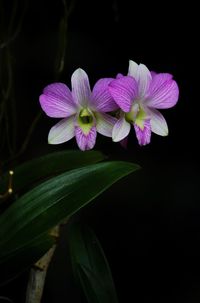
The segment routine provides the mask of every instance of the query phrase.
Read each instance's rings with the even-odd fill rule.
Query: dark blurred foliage
[[[94,228],[106,253],[115,280],[120,302],[198,302],[200,298],[200,247],[199,243],[200,227],[199,173],[197,167],[198,160],[199,116],[198,76],[197,67],[198,60],[197,37],[198,19],[194,3],[183,2],[178,4],[173,1],[162,2],[124,1],[119,0],[107,1],[66,1],[67,8],[62,0],[46,1],[28,1],[21,29],[15,40],[9,45],[13,63],[17,121],[16,132],[16,145],[19,150],[27,134],[27,130],[39,112],[38,98],[44,86],[56,80],[63,81],[70,85],[71,73],[80,66],[89,74],[91,85],[100,77],[114,77],[118,72],[127,73],[129,59],[146,64],[148,68],[155,71],[172,73],[180,88],[180,98],[177,107],[163,111],[169,126],[169,136],[165,138],[153,135],[151,144],[145,147],[139,147],[133,133],[129,140],[128,150],[124,150],[119,144],[113,144],[109,139],[98,136],[96,148],[109,155],[110,159],[121,159],[138,163],[142,166],[142,170],[114,186],[79,214],[80,218]],[[67,230],[48,274],[44,297],[44,302],[79,302],[76,288],[72,281],[66,243]],[[43,114],[33,132],[26,150],[15,162],[20,162],[46,152],[68,148],[77,148],[73,140],[61,146],[47,146],[48,129],[56,122]],[[3,289],[2,294],[9,294],[18,302],[22,302],[26,275]],[[57,60],[63,54],[59,47],[59,38],[62,18],[65,22],[65,62],[63,71],[58,72]],[[5,15],[9,17],[12,1],[6,2]],[[5,159],[9,151],[5,147],[2,154]],[[23,8],[26,1],[18,1],[19,7]],[[20,18],[22,9],[16,15]]]

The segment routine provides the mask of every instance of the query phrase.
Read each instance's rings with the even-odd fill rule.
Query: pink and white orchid
[[[44,111],[49,117],[58,118],[64,118],[51,128],[48,137],[48,142],[51,144],[58,144],[63,143],[71,139],[75,136],[78,145],[81,150],[88,150],[93,148],[95,144],[97,132],[105,136],[112,137],[112,129],[117,119],[105,113],[118,109],[118,107],[109,93],[108,88],[108,84],[114,79],[106,78],[98,80],[94,87],[92,93],[91,91],[88,77],[85,71],[79,68],[73,74],[71,79],[72,91],[63,83],[54,83],[49,85],[43,90],[43,94],[39,98],[41,106]]]
[[[156,109],[164,109],[172,107],[178,102],[179,90],[176,82],[172,79],[172,75],[165,73],[157,74],[153,72],[150,72],[146,66],[142,64],[137,64],[133,61],[129,60],[129,65],[128,76],[124,76],[120,75],[109,84],[109,90],[115,101],[121,109],[120,116],[113,129],[112,134],[112,138],[114,142],[121,141],[128,136],[131,128],[131,124],[134,125],[136,136],[140,145],[145,145],[149,143],[151,138],[151,131],[159,135],[164,136],[168,135],[168,127],[166,121],[161,113]]]

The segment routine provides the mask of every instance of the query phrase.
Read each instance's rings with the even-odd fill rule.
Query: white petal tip
[[[115,139],[117,138],[112,138],[112,141],[115,142],[119,142],[121,140]]]
[[[52,141],[54,140],[48,139],[48,144],[53,145],[55,145],[59,143],[55,143]]]
[[[169,135],[169,134],[168,130],[161,130],[163,131],[159,131],[159,133],[155,131],[152,131],[158,135],[163,136],[161,137],[165,137]]]
[[[131,64],[135,64],[138,65],[136,62],[130,59],[129,60],[130,65]]]
[[[80,68],[78,68],[73,72],[76,73],[82,73],[86,74],[86,73],[83,69],[79,67]]]
[[[122,139],[120,137],[116,136],[112,136],[112,141],[116,143],[121,141]]]

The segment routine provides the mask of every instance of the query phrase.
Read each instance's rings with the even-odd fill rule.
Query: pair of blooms
[[[128,75],[117,74],[116,79],[110,78],[105,78],[98,80],[91,91],[88,77],[84,70],[79,68],[73,74],[71,79],[72,91],[63,83],[53,83],[44,88],[43,93],[40,97],[40,103],[42,108],[47,115],[54,118],[63,118],[56,125],[51,128],[48,137],[49,144],[58,144],[63,143],[71,139],[75,136],[78,145],[81,150],[88,150],[94,147],[96,140],[97,132],[108,137],[112,137],[113,142],[120,142],[125,143],[132,124],[135,130],[136,136],[140,145],[145,145],[149,143],[151,138],[151,132],[165,137],[168,133],[168,129],[166,121],[163,116],[157,109],[164,109],[172,107],[176,104],[178,100],[179,90],[177,84],[169,73],[160,73],[150,72],[146,66],[142,64],[137,64],[130,60],[129,63]]]

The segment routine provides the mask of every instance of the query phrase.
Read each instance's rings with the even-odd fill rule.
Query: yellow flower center
[[[94,116],[92,112],[87,108],[83,108],[80,112],[78,118],[78,123],[80,126],[82,130],[85,134],[88,134],[94,123]]]
[[[89,124],[93,122],[93,119],[92,112],[89,111],[89,109],[85,108],[81,110],[79,116],[79,118],[82,124]]]
[[[125,112],[125,117],[126,121],[130,123],[134,123],[137,124],[142,130],[144,127],[144,122],[147,117],[147,115],[144,110],[138,103],[134,103],[131,108],[130,112],[126,113]]]

